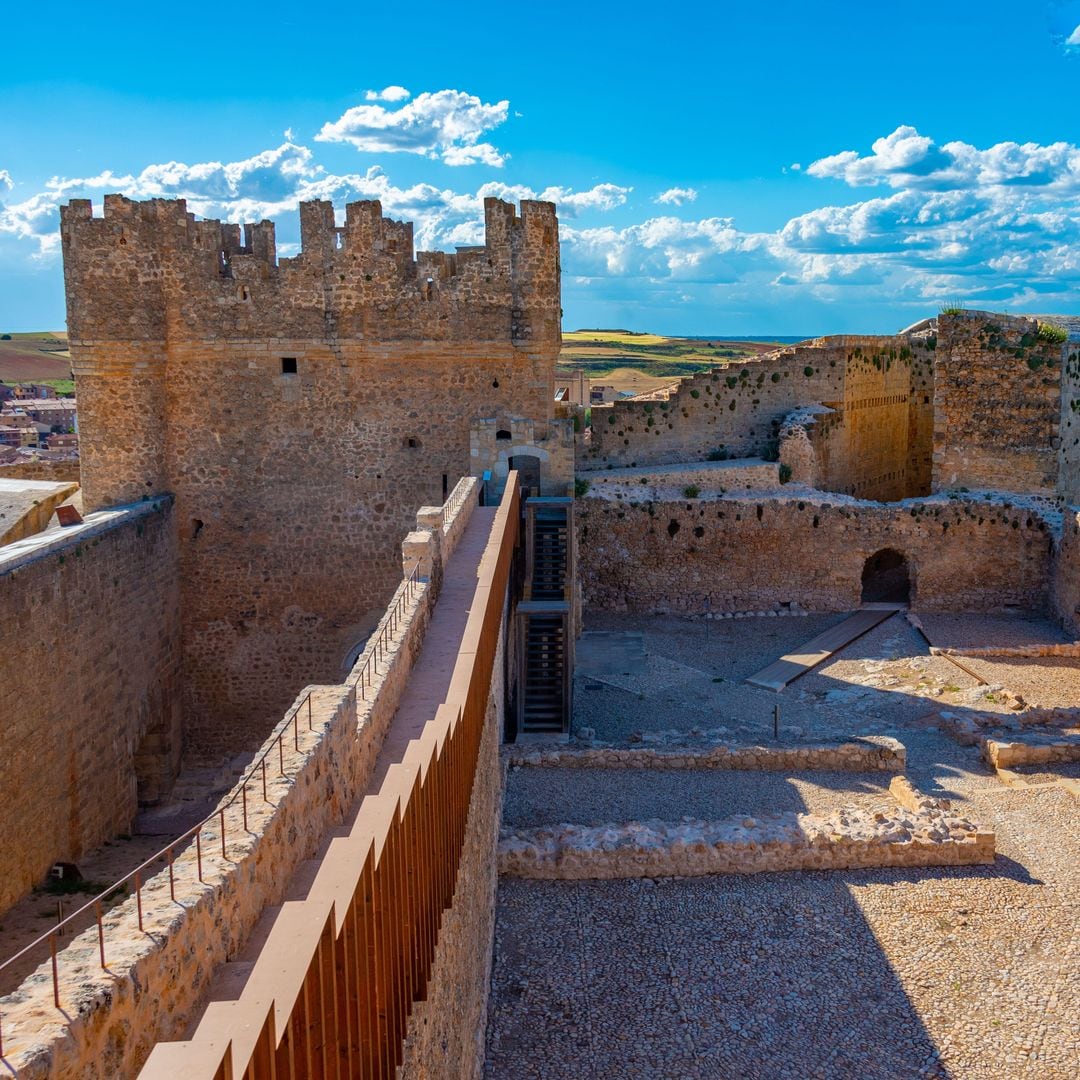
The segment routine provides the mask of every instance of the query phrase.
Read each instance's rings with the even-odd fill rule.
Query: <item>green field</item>
[[[769,344],[716,340],[704,341],[619,330],[579,330],[564,333],[558,368],[559,374],[568,377],[583,373],[586,379],[603,381],[620,389],[639,393],[715,367],[751,359],[777,347]]]

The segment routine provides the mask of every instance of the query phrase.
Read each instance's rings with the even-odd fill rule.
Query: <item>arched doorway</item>
[[[911,592],[911,582],[907,560],[901,552],[891,548],[884,548],[867,558],[862,573],[862,591],[861,598],[863,603],[895,603],[906,604],[910,602]]]

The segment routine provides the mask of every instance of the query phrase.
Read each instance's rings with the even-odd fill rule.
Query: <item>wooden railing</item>
[[[400,763],[391,765],[378,792],[365,797],[348,835],[331,840],[306,899],[284,903],[237,1000],[210,1003],[190,1041],[157,1044],[142,1071],[143,1080],[213,1080],[316,1077],[392,1079],[401,1062],[407,1024],[414,1002],[425,996],[443,914],[453,901],[488,703],[513,552],[518,538],[520,507],[515,473],[511,474],[478,570],[478,582],[445,702],[406,751]]]

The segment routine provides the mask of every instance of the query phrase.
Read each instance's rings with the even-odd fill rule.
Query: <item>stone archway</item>
[[[861,583],[862,587],[861,597],[862,603],[888,603],[909,604],[911,597],[911,577],[908,562],[903,553],[893,548],[885,548],[876,552],[866,559],[862,573]]]

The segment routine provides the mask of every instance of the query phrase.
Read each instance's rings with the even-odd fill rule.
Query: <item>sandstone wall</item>
[[[85,852],[130,829],[139,800],[153,801],[169,789],[180,753],[180,628],[176,540],[171,499],[161,498],[140,505],[88,516],[82,525],[29,537],[0,551],[0,590],[5,647],[0,652],[0,712],[4,717],[0,768],[5,842],[0,849],[0,911],[5,910],[42,879],[54,860],[78,861]]]
[[[1039,340],[1037,320],[975,311],[940,316],[935,366],[934,460],[933,490],[963,488],[1053,493],[1057,481],[1063,347]]]
[[[706,596],[713,612],[759,610],[795,604],[810,610],[850,610],[860,604],[862,572],[866,558],[883,548],[893,547],[907,556],[912,580],[912,605],[918,610],[999,611],[1005,604],[1037,609],[1046,607],[1051,574],[1051,535],[1048,526],[1033,511],[975,498],[910,500],[897,504],[831,502],[810,492],[781,499],[751,496],[635,503],[590,494],[577,502],[575,514],[579,530],[579,573],[587,609],[701,613]]]
[[[80,465],[78,461],[55,462],[43,460],[7,465],[0,464],[0,478],[80,483]]]
[[[645,466],[634,469],[622,469],[579,471],[577,477],[600,489],[619,488],[627,492],[636,492],[635,498],[645,494],[654,498],[658,492],[668,492],[677,497],[686,486],[698,486],[702,492],[716,493],[775,488],[779,486],[779,464],[754,458],[717,462],[695,462],[675,465]]]
[[[1069,632],[1080,635],[1080,507],[1066,506],[1064,514],[1063,526],[1054,563],[1053,594],[1054,613]]]
[[[384,219],[378,203],[352,203],[340,228],[329,202],[301,206],[302,252],[295,258],[276,260],[272,222],[240,228],[193,218],[182,201],[133,202],[109,195],[103,218],[94,219],[85,200],[65,207],[62,222],[70,345],[79,393],[84,496],[90,508],[163,490],[175,494],[183,587],[184,716],[193,755],[206,758],[257,745],[301,683],[334,680],[399,579],[399,543],[409,530],[416,505],[440,505],[459,477],[473,473],[470,434],[475,418],[529,417],[536,441],[549,440],[560,315],[557,222],[551,204],[524,201],[520,210],[492,198],[485,203],[486,245],[449,254],[413,252],[411,225]],[[569,449],[560,466],[568,477]]]
[[[1080,504],[1080,342],[1073,340],[1065,348],[1065,363],[1062,371],[1060,424],[1059,431],[1060,442],[1058,484],[1058,492],[1073,504]]]
[[[719,369],[684,380],[669,398],[631,399],[592,409],[592,437],[581,463],[589,468],[699,461],[720,450],[730,458],[773,452],[786,415],[800,407],[822,403],[834,410],[826,422],[820,422],[815,433],[819,487],[861,497],[891,499],[929,492],[932,410],[932,350],[926,341],[893,337],[839,336],[782,350],[755,362]]]

